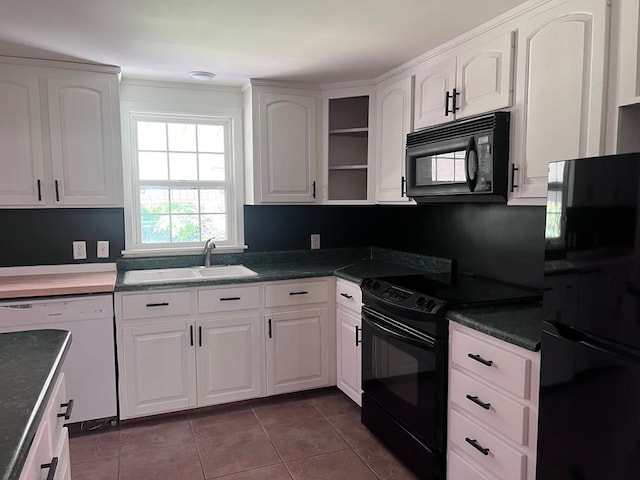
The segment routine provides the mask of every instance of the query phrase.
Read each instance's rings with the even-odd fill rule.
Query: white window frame
[[[125,250],[121,252],[124,257],[139,256],[153,256],[202,253],[204,242],[154,243],[141,243],[140,216],[139,181],[137,159],[137,121],[148,121],[205,124],[212,121],[225,123],[228,131],[225,147],[229,146],[226,158],[226,162],[231,190],[226,192],[227,208],[228,240],[217,245],[214,253],[223,253],[240,252],[247,248],[244,244],[244,223],[243,215],[244,193],[244,174],[242,148],[242,114],[240,109],[228,108],[217,108],[194,112],[175,106],[171,107],[122,101],[123,165],[125,220]]]

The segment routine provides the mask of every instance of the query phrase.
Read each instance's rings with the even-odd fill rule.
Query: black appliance
[[[409,275],[404,276],[365,279],[361,284],[363,295],[362,322],[362,422],[409,468],[422,479],[444,479],[445,471],[448,325],[444,315],[448,308],[475,305],[540,300],[538,291],[519,288],[502,283],[460,274],[453,282],[450,275]]]
[[[541,348],[541,378],[537,459],[537,480],[609,480],[640,479],[640,154],[628,154],[550,163],[549,174],[546,227],[544,317]]]
[[[510,116],[509,112],[497,112],[491,114],[466,119],[417,131],[407,135],[406,152],[406,194],[419,203],[448,202],[505,202],[507,198],[508,178]]]

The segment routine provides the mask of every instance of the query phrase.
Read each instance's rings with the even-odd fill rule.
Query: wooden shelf
[[[338,129],[330,130],[328,134],[335,135],[347,135],[360,136],[364,136],[368,134],[368,127],[363,127],[361,128],[356,128]]]
[[[355,165],[349,165],[331,166],[330,165],[329,170],[361,170],[365,170],[369,167],[367,165],[359,164]]]

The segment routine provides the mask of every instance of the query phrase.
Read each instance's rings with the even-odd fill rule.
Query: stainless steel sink
[[[196,267],[164,269],[134,270],[125,272],[123,283],[128,285],[135,284],[147,284],[172,282],[195,282],[209,280],[231,278],[241,278],[259,275],[256,272],[242,265],[225,265],[224,266]]]

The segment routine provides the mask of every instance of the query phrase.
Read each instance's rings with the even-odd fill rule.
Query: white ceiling
[[[122,66],[123,77],[179,81],[189,81],[186,71],[205,70],[218,74],[215,83],[237,85],[249,78],[258,78],[323,83],[373,78],[523,2],[523,0],[27,0],[0,0],[0,55],[69,60]]]

